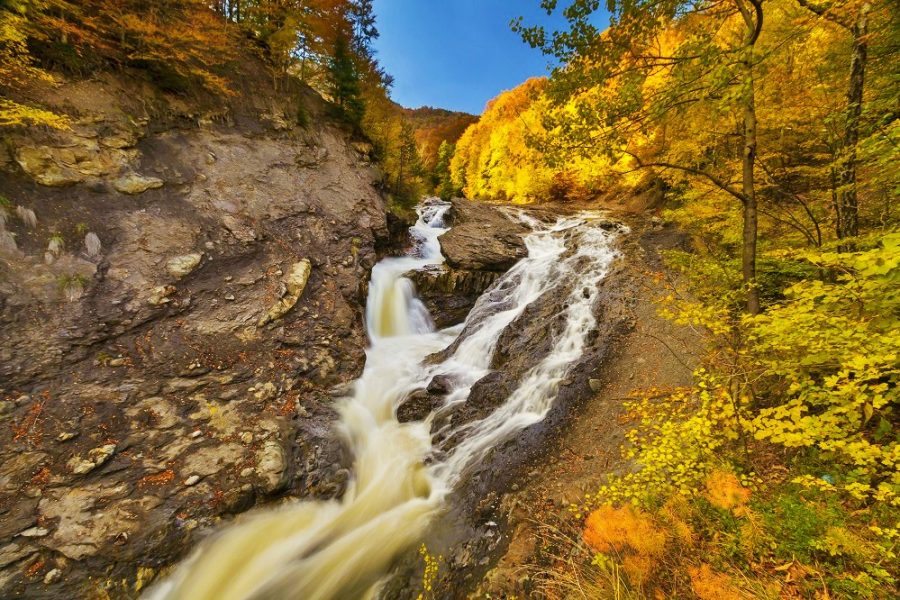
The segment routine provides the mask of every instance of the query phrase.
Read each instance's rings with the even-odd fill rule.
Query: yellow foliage
[[[69,129],[69,120],[66,116],[57,114],[47,110],[21,104],[5,98],[0,98],[0,127],[6,127],[27,125],[32,126],[46,126],[58,129]]]
[[[437,576],[439,568],[439,564],[443,557],[432,555],[425,544],[422,544],[419,549],[419,553],[423,560],[424,564],[424,569],[422,577],[422,590],[417,597],[417,600],[427,600],[436,597],[434,591],[434,582]]]

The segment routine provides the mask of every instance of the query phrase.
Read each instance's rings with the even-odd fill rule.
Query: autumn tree
[[[560,132],[555,141],[584,154],[626,154],[632,158],[636,167],[679,171],[704,181],[741,202],[743,218],[742,265],[747,311],[754,314],[760,309],[756,270],[758,225],[755,173],[757,156],[756,67],[761,58],[754,52],[763,27],[763,6],[760,0],[714,0],[697,3],[678,0],[610,2],[611,26],[603,32],[593,23],[600,4],[590,0],[577,0],[563,12],[569,23],[568,30],[548,34],[542,27],[526,27],[519,21],[515,26],[526,41],[558,59],[562,65],[554,71],[548,95],[559,104],[570,103],[571,110],[556,113],[556,119],[549,122],[546,129]],[[703,113],[734,116],[735,127],[706,135],[708,161],[683,160],[660,153],[649,154],[634,144],[637,139],[653,141],[657,147],[665,144],[665,135],[655,130],[674,114]],[[557,7],[555,0],[546,0],[542,5],[551,11]],[[734,138],[742,140],[739,149],[730,144]]]

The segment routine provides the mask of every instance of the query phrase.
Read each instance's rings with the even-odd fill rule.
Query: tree
[[[420,172],[420,163],[417,146],[415,141],[413,129],[410,124],[404,121],[401,126],[399,152],[399,166],[395,188],[400,195],[406,197],[412,195],[412,181]]]
[[[361,97],[359,75],[349,47],[348,39],[344,35],[339,35],[336,40],[329,68],[331,93],[334,102],[344,117],[355,126],[360,127],[365,111],[364,103]]]
[[[450,164],[455,149],[454,145],[445,140],[439,146],[438,159],[434,169],[434,176],[435,190],[438,196],[444,200],[449,200],[455,195],[455,191],[451,177],[450,168]]]
[[[675,170],[711,185],[740,202],[743,216],[742,267],[748,313],[759,313],[756,265],[758,228],[755,170],[757,157],[756,66],[761,58],[753,52],[763,28],[763,7],[760,0],[712,0],[697,2],[678,0],[610,1],[611,26],[602,32],[592,22],[600,4],[593,0],[576,0],[564,12],[569,29],[548,36],[542,27],[525,27],[520,20],[513,25],[526,41],[558,59],[562,65],[554,71],[548,96],[568,108],[549,119],[545,129],[557,132],[555,140],[582,154],[628,155],[638,169]],[[701,141],[706,144],[706,160],[698,161],[668,151],[665,126],[673,114],[691,112],[695,118],[733,116],[736,128],[708,133]],[[542,3],[549,11],[557,8],[554,0]],[[742,143],[738,152],[730,142],[737,137]]]
[[[837,24],[849,32],[852,37],[852,47],[844,131],[841,151],[837,168],[835,212],[835,231],[838,239],[857,236],[859,232],[859,210],[857,192],[857,147],[860,137],[860,125],[863,108],[863,102],[868,49],[869,14],[872,8],[870,2],[828,2],[816,4],[807,0],[798,0],[799,4],[817,15]],[[838,10],[850,6],[850,15],[843,14]]]
[[[349,7],[349,16],[353,29],[353,51],[360,56],[367,57],[372,57],[372,42],[380,36],[376,26],[376,19],[372,0],[351,0]]]

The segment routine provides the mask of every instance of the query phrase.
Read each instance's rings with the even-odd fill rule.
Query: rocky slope
[[[323,497],[340,494],[348,474],[330,430],[334,389],[356,378],[363,364],[362,289],[379,245],[388,239],[383,200],[372,184],[379,176],[367,157],[368,148],[327,118],[324,104],[313,92],[263,93],[264,81],[248,81],[238,103],[216,108],[166,95],[124,75],[107,75],[50,90],[46,103],[75,116],[70,132],[22,131],[7,136],[0,151],[0,195],[6,198],[0,229],[0,585],[0,597],[40,598],[133,597],[167,565],[178,559],[221,518],[286,493]]]

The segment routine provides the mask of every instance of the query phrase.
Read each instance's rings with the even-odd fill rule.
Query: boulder
[[[163,180],[153,177],[146,177],[136,173],[129,173],[113,181],[113,187],[118,191],[124,194],[133,195],[137,195],[145,192],[151,189],[156,189],[161,188],[164,184]]]
[[[449,216],[452,224],[451,230],[439,238],[442,251],[449,266],[455,269],[504,272],[528,254],[522,236],[530,231],[524,224],[511,217],[500,207],[481,202],[458,199],[453,201],[453,206]]]
[[[16,161],[24,171],[34,179],[39,184],[52,187],[60,187],[73,185],[84,181],[86,177],[75,170],[59,163],[55,158],[53,151],[49,148],[41,147],[21,147],[16,152]]]
[[[177,278],[181,278],[191,273],[199,265],[202,260],[202,254],[198,253],[193,253],[174,257],[168,260],[166,264],[166,269],[169,274]],[[159,294],[154,293],[154,297]]]
[[[273,494],[283,490],[288,485],[289,477],[284,450],[278,442],[269,439],[257,453],[257,465],[256,472],[262,482],[261,491],[267,494]]]
[[[259,321],[257,326],[261,326],[281,318],[296,305],[304,291],[311,273],[312,265],[308,259],[304,259],[299,262],[292,265],[291,269],[285,278],[286,293],[279,302],[275,303]]]

